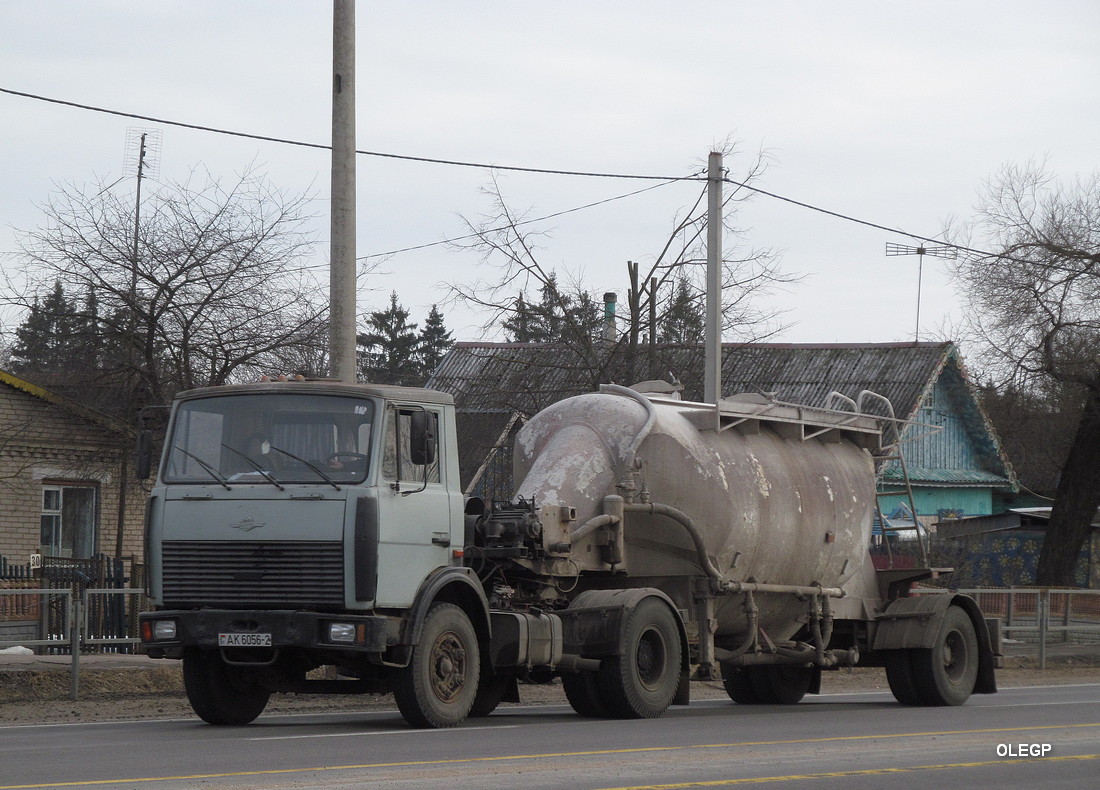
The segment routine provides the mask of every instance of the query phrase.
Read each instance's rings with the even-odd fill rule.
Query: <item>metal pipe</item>
[[[584,658],[574,654],[563,654],[560,661],[557,661],[556,668],[567,672],[598,671],[601,664],[601,659]]]
[[[641,404],[647,410],[647,420],[632,442],[624,457],[625,475],[633,472],[637,450],[641,443],[649,434],[656,419],[656,410],[651,400],[641,393],[628,387],[611,384],[600,385],[600,392],[609,392],[632,398]]]
[[[620,521],[619,517],[611,515],[604,514],[594,517],[577,529],[571,532],[567,541],[563,541],[553,544],[548,547],[551,552],[558,553],[567,553],[575,543],[602,527],[617,525]]]
[[[820,595],[837,598],[845,597],[846,593],[842,588],[813,586],[771,584],[750,582],[725,581],[728,592],[736,593],[738,592],[753,591],[767,593],[782,593],[809,596]]]
[[[705,544],[693,520],[686,513],[672,506],[654,503],[624,503],[624,511],[639,512],[662,515],[669,517],[681,525],[692,539],[700,567],[707,576],[721,585],[724,591],[739,592],[744,590],[727,588],[727,585],[739,583],[727,581],[712,563],[706,551]]]

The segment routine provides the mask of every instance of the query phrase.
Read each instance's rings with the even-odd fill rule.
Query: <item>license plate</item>
[[[220,633],[218,636],[218,643],[220,647],[270,647],[272,644],[272,637],[270,633]]]

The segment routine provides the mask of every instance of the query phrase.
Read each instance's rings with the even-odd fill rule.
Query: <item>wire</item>
[[[910,238],[950,247],[957,250],[978,255],[984,257],[1001,257],[1007,260],[1019,260],[1002,256],[996,256],[992,253],[967,247],[937,238],[933,238],[910,232],[900,228],[893,228],[837,212],[768,191],[724,176],[722,181],[780,201],[785,202],[839,219],[868,227],[901,235]]]
[[[330,151],[330,145],[300,141],[164,119],[73,102],[0,87],[1,93],[112,115],[196,130],[263,141]],[[491,164],[405,155],[356,149],[355,153],[361,155],[445,165],[519,172],[587,177],[669,181],[692,180],[706,180],[702,175],[676,176],[667,176],[577,171]]]
[[[684,176],[664,176],[564,170],[459,161],[356,149],[356,153],[362,155],[444,165],[543,174],[622,179],[658,180],[667,183],[682,181],[707,181],[706,177],[699,174]],[[270,142],[330,151],[331,146],[322,144],[236,131],[170,120],[78,103],[0,87],[1,93],[107,114],[202,131]],[[952,243],[947,241],[875,223],[781,195],[724,176],[723,181],[765,196],[845,221],[927,242],[946,245],[960,251],[984,257],[999,257],[1006,260],[1024,262],[1017,259]],[[470,235],[361,257],[356,260],[386,256],[441,245],[474,237],[479,234]],[[526,222],[536,222],[589,207],[585,206]]]
[[[500,232],[513,227],[541,222],[568,214],[584,210],[627,198],[675,183],[682,179],[674,179],[628,193],[608,198],[565,210],[560,211],[536,218],[522,220],[508,225],[433,242],[398,249],[381,253],[374,253],[356,258],[357,261],[387,256],[444,245],[479,237],[489,233]]]

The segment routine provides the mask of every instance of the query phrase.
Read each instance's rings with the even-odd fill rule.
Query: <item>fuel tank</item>
[[[878,424],[864,416],[773,403],[754,396],[713,405],[652,398],[622,387],[606,387],[603,391],[566,399],[537,414],[520,430],[513,463],[519,494],[540,504],[576,507],[577,526],[602,513],[604,496],[615,494],[674,507],[690,517],[715,568],[725,579],[775,584],[841,587],[855,575],[867,558],[875,501],[874,463],[869,449],[878,446]],[[627,511],[622,524],[625,552],[621,570],[630,576],[654,579],[700,575],[699,553],[684,526],[667,516]],[[797,628],[796,618],[805,607],[764,602],[761,625],[769,621],[783,639]],[[719,633],[737,631],[743,622],[741,607],[726,599],[719,611]]]

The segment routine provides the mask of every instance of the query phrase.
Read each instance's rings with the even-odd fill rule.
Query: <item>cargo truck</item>
[[[962,594],[911,595],[913,583],[935,575],[933,568],[875,570],[868,553],[876,504],[875,465],[883,449],[881,420],[850,408],[814,409],[748,395],[696,404],[647,389],[610,386],[557,403],[530,418],[517,436],[514,453],[515,498],[501,503],[465,496],[460,486],[455,408],[451,395],[427,389],[317,381],[233,385],[182,392],[174,401],[146,517],[146,557],[153,610],[140,615],[143,649],[154,658],[181,659],[187,696],[196,714],[210,724],[246,724],[260,715],[272,693],[392,693],[406,722],[415,727],[449,727],[518,699],[521,683],[560,682],[574,711],[588,717],[647,718],[689,701],[691,680],[720,680],[734,703],[786,705],[819,691],[822,673],[850,666],[885,666],[893,695],[905,705],[958,705],[975,693],[995,693],[1001,636],[972,598]],[[138,466],[150,467],[150,435],[144,432]]]

